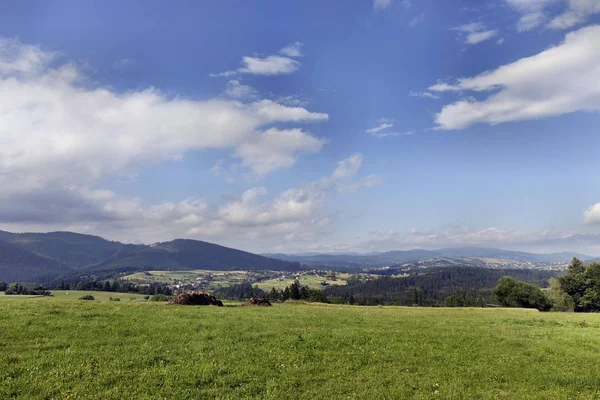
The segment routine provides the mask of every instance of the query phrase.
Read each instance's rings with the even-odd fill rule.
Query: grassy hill
[[[107,302],[64,301],[58,298],[10,299],[0,296],[2,347],[0,354],[0,398],[55,398],[112,399],[135,398],[222,399],[596,399],[600,385],[600,335],[600,315],[546,313],[515,309],[462,309],[336,306],[317,304],[286,303],[269,308],[233,307],[182,307],[139,301]]]

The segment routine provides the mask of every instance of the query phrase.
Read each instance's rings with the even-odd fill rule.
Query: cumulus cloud
[[[440,129],[462,129],[477,123],[494,124],[553,116],[579,111],[596,111],[600,110],[600,69],[600,26],[590,26],[568,34],[562,43],[540,53],[500,67],[473,77],[463,78],[454,83],[439,82],[428,89],[434,92],[475,92],[485,95],[484,99],[465,98],[445,106],[434,118]]]
[[[584,213],[584,222],[587,224],[600,224],[600,202],[594,204],[587,209]]]
[[[140,199],[120,196],[112,191],[90,189],[101,179],[133,174],[145,165],[180,159],[190,150],[217,149],[228,151],[239,163],[257,175],[263,175],[278,168],[287,168],[294,164],[299,154],[319,152],[325,142],[297,127],[276,130],[273,125],[327,121],[328,114],[311,112],[302,107],[289,107],[270,100],[253,98],[258,94],[238,81],[229,81],[226,95],[251,102],[221,98],[198,100],[167,96],[153,88],[123,92],[95,85],[76,64],[65,61],[65,55],[9,39],[0,39],[0,188],[0,221],[4,228],[18,231],[64,229],[105,234],[120,239],[165,239],[181,236],[215,235],[230,229],[227,221],[219,216],[218,206],[210,206],[201,199],[190,199],[147,206]],[[212,171],[218,174],[220,165]]]
[[[264,58],[258,57],[243,57],[243,61],[244,67],[238,69],[238,72],[243,73],[262,75],[274,75],[289,74],[294,72],[299,69],[300,63],[292,58],[274,55],[271,55]]]
[[[242,84],[239,80],[231,80],[227,82],[225,91],[225,95],[233,99],[244,100],[251,100],[257,98],[258,94],[256,90],[251,87],[247,85]]]
[[[297,153],[303,152],[308,153],[318,152],[324,144],[324,141],[309,135],[300,129],[290,129],[280,130],[275,128],[271,128],[254,137],[254,140],[248,141],[237,148],[235,154],[238,157],[242,159],[243,165],[251,167],[257,174],[262,175],[277,169],[290,167],[295,163]]]
[[[256,56],[244,56],[242,59],[242,67],[235,70],[231,70],[219,73],[214,73],[208,75],[212,77],[232,77],[239,74],[248,74],[269,76],[290,74],[298,70],[301,64],[293,58],[302,57],[301,48],[304,45],[300,42],[295,42],[286,46],[279,51],[280,55],[275,54],[264,57]]]
[[[485,25],[479,22],[472,22],[474,23],[465,24],[452,29],[461,33],[461,37],[464,37],[464,44],[475,45],[490,39],[497,35],[499,33],[495,30],[488,30]]]
[[[149,243],[159,240],[168,240],[178,237],[188,237],[222,242],[230,245],[246,247],[248,240],[257,239],[257,245],[265,246],[277,243],[310,241],[329,232],[333,220],[327,206],[327,199],[333,196],[346,194],[362,188],[375,186],[382,183],[381,178],[372,175],[364,178],[357,178],[363,159],[362,155],[356,154],[340,162],[331,174],[302,186],[288,189],[270,196],[268,190],[261,186],[250,188],[237,197],[222,204],[210,204],[201,198],[190,198],[175,202],[169,201],[151,205],[144,205],[141,199],[124,197],[107,190],[93,190],[60,186],[41,192],[37,191],[1,198],[0,219],[3,229],[26,230],[38,230],[65,229],[106,235],[110,238],[129,241],[134,239]],[[224,168],[221,162],[217,168]]]
[[[85,185],[103,175],[119,173],[136,168],[141,164],[181,158],[190,149],[229,149],[234,156],[251,144],[262,138],[269,125],[282,122],[301,123],[327,120],[327,114],[311,112],[301,107],[288,107],[269,100],[259,100],[248,103],[222,99],[196,100],[167,96],[154,88],[120,93],[108,88],[89,86],[87,76],[74,64],[58,60],[56,53],[47,52],[36,46],[25,45],[13,40],[3,39],[0,43],[0,107],[2,111],[0,127],[0,184],[3,188],[3,193],[48,187],[55,181],[65,185]],[[268,156],[288,159],[286,166],[293,164],[291,160],[299,153],[319,151],[321,141],[298,129],[294,143],[270,143]],[[255,93],[238,82],[230,83],[227,90],[235,96],[251,97]],[[253,163],[244,157],[244,164],[261,175],[265,170],[263,163]]]

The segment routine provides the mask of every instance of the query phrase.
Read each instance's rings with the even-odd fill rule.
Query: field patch
[[[339,306],[290,302],[269,307],[179,307],[159,303],[132,301],[66,301],[58,297],[16,302],[0,296],[0,398],[80,398],[84,399],[165,398],[192,399],[205,398],[228,399],[407,399],[593,399],[600,394],[600,315],[548,313],[515,309],[461,309]]]

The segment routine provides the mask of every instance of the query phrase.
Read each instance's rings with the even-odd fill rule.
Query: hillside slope
[[[132,254],[114,259],[91,267],[92,270],[101,271],[112,270],[124,272],[148,269],[168,269],[189,270],[196,269],[233,270],[237,269],[252,270],[272,269],[277,270],[297,270],[301,266],[297,263],[291,262],[266,257],[202,241],[183,239],[178,239],[173,241],[147,246]]]
[[[13,244],[33,253],[51,258],[62,264],[75,268],[81,268],[93,264],[103,262],[110,258],[122,256],[132,253],[144,247],[106,240],[100,237],[69,232],[27,233],[13,233],[0,231],[0,240]]]
[[[7,282],[26,281],[33,281],[42,280],[48,277],[69,273],[71,269],[53,259],[35,254],[16,245],[0,241],[0,280]]]

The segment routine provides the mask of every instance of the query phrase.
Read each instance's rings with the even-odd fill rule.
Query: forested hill
[[[517,269],[497,269],[454,267],[447,267],[443,268],[431,268],[414,271],[407,276],[397,278],[386,276],[381,278],[347,286],[330,286],[325,289],[326,296],[354,298],[359,302],[364,299],[365,304],[392,304],[411,305],[417,301],[422,305],[441,305],[446,297],[452,294],[457,294],[463,296],[487,296],[500,278],[504,276],[511,276],[523,281],[543,287],[547,285],[549,278],[557,276],[560,271]]]
[[[239,269],[243,270],[262,269],[285,270],[299,270],[299,263],[270,258],[202,241],[181,239],[150,245],[135,245],[105,240],[100,237],[69,232],[33,233],[13,233],[0,231],[0,280],[9,281],[43,282],[63,276],[91,275],[98,274],[105,276],[120,272],[130,272],[147,269],[173,269],[184,270],[197,269],[230,270]]]

